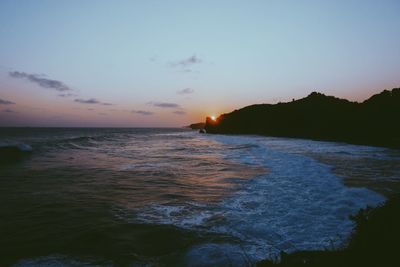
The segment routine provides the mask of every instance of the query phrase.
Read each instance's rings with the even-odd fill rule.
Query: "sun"
[[[216,121],[216,116],[212,115],[211,117],[210,115],[211,120]]]

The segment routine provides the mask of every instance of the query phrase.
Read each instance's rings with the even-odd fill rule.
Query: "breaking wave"
[[[15,143],[13,144],[4,144],[0,145],[0,163],[10,163],[15,162],[30,154],[33,150],[31,146],[29,144],[21,143]]]
[[[203,135],[180,129],[35,129],[11,129],[0,132],[0,155],[9,162],[19,162],[0,167],[1,213],[6,220],[0,220],[0,246],[3,250],[0,266],[9,266],[124,266],[248,266],[261,259],[278,257],[280,251],[327,249],[337,248],[344,244],[354,226],[348,216],[369,205],[374,206],[385,200],[382,195],[362,187],[368,179],[375,185],[383,181],[397,182],[400,176],[400,153],[379,148],[296,139],[247,136]],[[355,187],[347,187],[349,178]]]
[[[256,137],[209,136],[205,138],[223,143],[229,147],[225,155],[226,159],[249,165],[258,165],[271,170],[268,174],[258,176],[243,184],[239,191],[215,205],[202,205],[194,203],[154,205],[145,208],[137,213],[136,220],[148,223],[176,225],[183,228],[229,235],[240,241],[235,244],[217,243],[209,243],[194,247],[188,255],[200,255],[203,260],[209,264],[219,264],[220,257],[225,258],[228,249],[230,255],[238,255],[237,261],[242,262],[247,256],[252,261],[260,260],[266,257],[277,257],[281,251],[329,249],[340,247],[351,233],[354,225],[348,216],[355,213],[361,208],[377,205],[385,200],[383,196],[364,188],[351,188],[344,186],[340,178],[331,172],[331,167],[306,156],[270,148],[264,140]],[[196,265],[196,258],[190,258],[190,265]],[[218,250],[222,255],[214,257]]]

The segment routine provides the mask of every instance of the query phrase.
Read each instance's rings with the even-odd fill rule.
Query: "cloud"
[[[141,110],[132,110],[132,114],[133,113],[141,115],[149,116],[154,114],[153,112]]]
[[[6,100],[0,98],[0,104],[7,105],[11,105],[16,103]]]
[[[150,105],[161,108],[180,108],[180,106],[179,105],[175,103],[161,102],[148,102],[148,105]]]
[[[93,98],[89,99],[86,99],[88,100],[82,99],[75,99],[74,101],[79,103],[86,104],[99,104],[101,103],[97,100]]]
[[[94,98],[86,99],[80,99],[78,98],[74,100],[75,102],[83,104],[96,104],[105,105],[109,106],[110,105],[114,105],[110,103],[105,103],[101,102]]]
[[[75,97],[78,95],[76,94],[71,93],[68,93],[64,94],[58,94],[58,96],[63,97]]]
[[[71,91],[72,89],[70,88],[62,82],[61,81],[44,78],[39,75],[35,74],[29,74],[24,72],[12,71],[14,72],[9,72],[9,76],[13,78],[21,79],[25,79],[29,81],[38,85],[43,88],[51,89],[62,92],[65,91]]]
[[[190,88],[187,88],[179,90],[176,92],[181,95],[191,94],[194,93],[194,89]]]
[[[186,112],[181,110],[177,110],[177,111],[172,112],[177,115],[185,115],[186,113]]]
[[[173,62],[170,63],[170,66],[173,67],[181,67],[185,69],[193,65],[202,63],[203,61],[195,55],[193,55],[189,57],[179,61]]]
[[[3,112],[10,113],[14,113],[14,111],[8,108],[6,108],[1,111]]]

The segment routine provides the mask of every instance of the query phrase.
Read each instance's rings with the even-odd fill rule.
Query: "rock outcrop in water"
[[[208,133],[241,134],[258,134],[272,136],[306,138],[319,140],[342,141],[350,143],[400,148],[400,88],[385,90],[379,94],[374,95],[362,103],[354,102],[314,92],[304,98],[285,103],[271,104],[259,104],[248,106],[230,113],[219,116],[215,121],[207,117],[205,128]]]
[[[189,125],[188,127],[194,130],[199,130],[204,129],[205,125],[205,123],[203,122],[199,122],[201,123],[194,123]]]

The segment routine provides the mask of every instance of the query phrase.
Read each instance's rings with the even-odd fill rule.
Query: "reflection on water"
[[[11,144],[27,143],[33,147],[33,151],[26,160],[20,160],[1,167],[0,210],[5,219],[0,221],[1,240],[0,247],[5,248],[10,261],[31,256],[44,256],[54,253],[91,254],[104,257],[104,247],[87,249],[82,247],[93,246],[98,242],[112,243],[122,251],[109,249],[112,259],[119,258],[125,261],[137,260],[135,256],[120,256],[127,250],[140,251],[128,253],[152,256],[151,248],[139,248],[150,233],[165,232],[169,234],[175,230],[149,225],[144,227],[121,220],[121,214],[125,214],[133,209],[144,209],[153,204],[161,204],[175,205],[187,203],[215,203],[241,186],[243,181],[266,171],[263,167],[250,167],[223,159],[224,145],[210,140],[198,139],[193,132],[179,130],[139,129],[36,129],[32,131],[22,129],[16,130],[9,129],[9,134],[1,133],[2,141]],[[159,236],[150,242],[151,247],[155,246],[152,242],[159,243],[160,247],[176,248],[163,242],[171,242]],[[133,244],[125,247],[122,239],[126,238]],[[185,232],[178,231],[179,235],[186,236]],[[187,243],[182,244],[177,244],[178,248]]]
[[[32,179],[39,179],[46,184],[44,190],[52,191],[54,195],[64,192],[74,194],[89,194],[94,193],[101,196],[102,200],[117,205],[122,205],[128,207],[135,207],[154,202],[159,203],[174,201],[197,201],[214,202],[219,200],[238,184],[240,179],[247,179],[266,171],[260,167],[249,168],[240,164],[225,160],[219,152],[225,148],[220,144],[209,140],[195,139],[189,134],[152,134],[140,135],[135,133],[131,136],[125,135],[116,135],[112,138],[102,139],[100,143],[96,138],[80,138],[80,144],[75,139],[64,144],[58,144],[62,149],[51,147],[48,152],[33,156],[30,161],[21,166],[19,170],[9,169],[11,175],[21,177],[17,174],[29,172]],[[28,189],[29,184],[24,184],[20,190]],[[21,185],[16,179],[14,186]]]
[[[0,165],[0,215],[0,245],[4,256],[0,258],[0,266],[16,263],[20,266],[58,265],[62,266],[79,265],[122,266],[137,264],[164,266],[225,266],[229,264],[241,266],[269,256],[276,256],[280,250],[318,249],[341,245],[354,226],[347,216],[368,205],[375,205],[384,200],[382,196],[363,188],[348,188],[343,185],[341,176],[348,185],[366,186],[384,193],[395,190],[399,179],[399,153],[386,149],[293,139],[246,136],[201,135],[181,129],[6,129],[0,133],[0,147],[6,145],[17,146],[23,143],[31,146],[33,151],[14,161]]]

